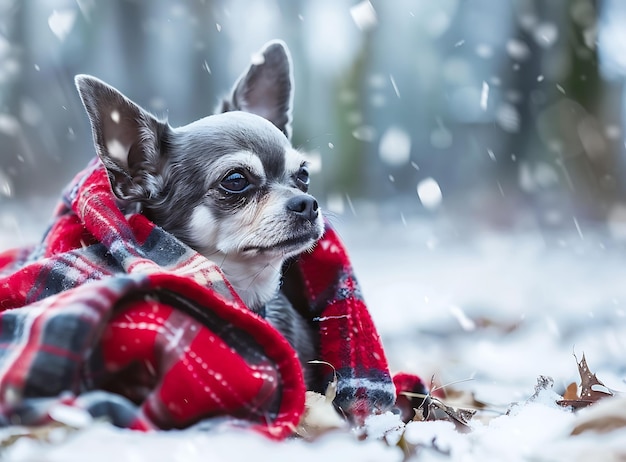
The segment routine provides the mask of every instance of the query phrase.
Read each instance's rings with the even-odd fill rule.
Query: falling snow
[[[20,131],[20,125],[19,121],[15,118],[7,114],[0,114],[0,133],[3,133],[7,135],[13,136],[17,135]]]
[[[488,100],[489,94],[489,85],[485,82],[483,80],[480,101],[480,106],[483,111],[487,109]]]
[[[265,61],[265,57],[262,55],[264,54],[256,53],[252,55],[250,60],[253,65],[257,65],[258,66],[262,65]]]
[[[405,370],[473,392],[491,406],[489,419],[473,422],[471,434],[461,435],[447,422],[416,422],[405,426],[389,413],[367,420],[371,439],[359,442],[353,433],[324,435],[313,443],[296,440],[277,444],[244,432],[207,433],[194,430],[140,434],[117,429],[63,406],[49,410],[53,419],[80,431],[53,430],[48,444],[23,438],[9,448],[8,460],[32,461],[112,460],[250,460],[250,454],[269,460],[340,460],[399,462],[406,458],[394,444],[403,430],[406,442],[426,448],[408,460],[612,460],[606,453],[626,454],[626,431],[569,438],[576,416],[553,406],[554,394],[576,378],[572,350],[585,351],[609,386],[624,391],[623,352],[626,348],[626,290],[622,280],[626,237],[626,201],[624,197],[624,95],[619,92],[626,78],[624,8],[619,1],[576,0],[556,16],[547,9],[519,10],[496,0],[486,9],[455,0],[399,7],[391,2],[307,2],[284,13],[275,1],[260,0],[258,9],[278,13],[260,18],[239,1],[225,6],[203,0],[165,6],[132,26],[133,48],[125,43],[124,21],[104,21],[107,2],[78,0],[16,11],[11,0],[0,7],[0,175],[0,249],[37,242],[53,207],[51,197],[37,197],[40,177],[58,178],[59,184],[93,154],[84,152],[91,136],[76,95],[71,92],[71,74],[88,71],[119,84],[131,97],[146,98],[147,108],[177,124],[191,122],[189,109],[200,99],[205,106],[233,84],[223,76],[237,75],[243,63],[264,64],[263,56],[249,53],[267,38],[290,38],[296,73],[307,73],[307,78],[295,81],[294,136],[306,157],[322,207],[345,238],[375,322],[382,335],[393,370]],[[336,171],[347,171],[353,187],[375,196],[365,178],[383,178],[382,190],[398,192],[391,207],[343,193],[345,177]],[[553,374],[556,386],[529,403],[535,379],[540,374]],[[107,143],[113,155],[126,156],[127,147],[114,138]],[[579,100],[602,93],[602,103]],[[114,123],[123,122],[119,111],[108,113]],[[506,232],[495,231],[487,223],[505,224]],[[580,67],[593,67],[593,73],[578,74]],[[373,175],[357,179],[355,170]],[[120,62],[134,64],[131,74]],[[490,8],[504,14],[492,19]],[[44,173],[36,177],[33,165]]]
[[[304,153],[305,158],[308,164],[309,172],[312,174],[319,174],[322,170],[322,155],[320,151],[316,150],[311,150]]]
[[[473,331],[476,327],[476,323],[464,313],[462,309],[458,306],[455,305],[450,307],[450,312],[458,322],[462,329],[466,331]]]
[[[376,26],[378,21],[376,12],[373,6],[368,0],[365,0],[350,8],[350,14],[353,20],[359,29],[364,30],[368,30]]]
[[[106,141],[106,148],[108,152],[112,157],[121,161],[126,161],[128,151],[127,147],[123,144],[117,139],[111,139]]]
[[[32,126],[37,126],[41,122],[43,115],[41,110],[39,106],[33,101],[27,98],[23,98],[21,102],[20,109],[20,116],[24,123],[28,124]]]
[[[513,59],[521,61],[526,60],[530,55],[530,50],[527,44],[520,40],[514,39],[510,39],[506,44],[506,49],[510,57]]]
[[[48,25],[55,36],[62,42],[64,41],[71,31],[74,25],[76,18],[76,10],[67,9],[59,11],[54,10],[48,19]]]
[[[519,131],[520,127],[521,119],[518,111],[516,107],[509,103],[501,103],[496,112],[496,121],[499,126],[505,131],[511,133],[515,133]]]
[[[13,194],[13,188],[12,183],[9,177],[0,169],[0,195],[7,197],[11,197]]]
[[[417,188],[417,194],[423,206],[428,209],[431,210],[437,209],[441,204],[442,200],[442,193],[438,183],[432,178],[426,178],[418,183]]]
[[[396,167],[407,164],[410,158],[411,148],[411,141],[410,137],[406,131],[397,127],[390,127],[385,131],[381,137],[379,147],[379,153],[381,160],[389,166]]]
[[[390,73],[389,77],[391,84],[395,93],[398,98],[400,98],[400,93],[396,82],[394,77]]]
[[[559,37],[559,33],[558,29],[555,24],[547,22],[537,25],[534,31],[534,38],[537,44],[542,47],[547,48],[552,47],[555,43]]]
[[[493,54],[493,49],[490,45],[484,44],[479,44],[476,48],[476,54],[480,57],[484,59],[492,58]]]
[[[559,176],[557,170],[549,164],[544,162],[540,162],[533,165],[524,162],[520,164],[519,173],[519,183],[522,189],[529,192],[544,190],[558,184],[559,180]]]
[[[375,139],[376,135],[376,131],[374,127],[365,125],[357,128],[353,130],[352,135],[358,140],[366,142],[371,142]]]

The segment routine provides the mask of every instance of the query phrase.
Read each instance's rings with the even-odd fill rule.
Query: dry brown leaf
[[[426,418],[424,414],[424,410],[421,408],[418,408],[414,409],[415,413],[414,416],[412,420],[418,422],[422,421],[426,421]]]
[[[565,400],[575,400],[579,398],[578,393],[578,386],[575,382],[571,382],[567,387],[563,396],[564,401]]]
[[[568,396],[561,400],[557,401],[558,404],[564,406],[571,406],[576,409],[586,407],[596,402],[601,399],[613,396],[613,392],[608,388],[597,378],[596,374],[591,372],[586,361],[584,353],[581,360],[578,364],[579,374],[581,378],[580,392],[580,396],[575,395],[571,398],[571,384],[568,388],[569,393],[566,393]]]
[[[470,409],[454,408],[443,403],[437,400],[433,400],[433,405],[437,407],[437,409],[444,412],[448,416],[448,420],[452,421],[455,425],[457,431],[463,432],[467,432],[471,430],[469,423],[477,411]]]
[[[333,401],[336,395],[337,385],[336,376],[327,387],[325,395],[311,391],[307,391],[305,395],[305,409],[303,415],[297,428],[296,433],[306,439],[313,439],[332,430],[343,429],[348,428],[347,423],[339,414],[333,405]]]
[[[57,442],[76,430],[76,428],[57,422],[52,422],[41,426],[31,427],[26,427],[20,428],[10,435],[0,441],[0,448],[11,446],[13,444],[18,440],[24,438],[46,442]]]
[[[456,408],[448,405],[436,398],[429,396],[424,401],[423,405],[419,408],[415,410],[415,416],[413,421],[426,421],[445,420],[453,422],[457,430],[464,433],[470,431],[469,422],[477,411],[470,409]]]
[[[581,399],[588,400],[594,402],[607,397],[613,396],[613,392],[604,385],[597,377],[595,373],[591,373],[587,365],[584,353],[579,366],[579,371],[582,379],[581,390]]]

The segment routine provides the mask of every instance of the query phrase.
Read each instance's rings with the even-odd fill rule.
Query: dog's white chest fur
[[[242,299],[246,306],[255,311],[259,309],[276,296],[280,284],[282,259],[277,259],[269,263],[265,258],[257,260],[251,259],[241,260],[224,255],[219,255],[223,258],[223,262],[220,266],[226,278],[231,284],[237,293]]]

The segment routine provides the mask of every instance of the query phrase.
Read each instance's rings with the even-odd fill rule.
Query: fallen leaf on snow
[[[574,400],[579,399],[578,394],[578,387],[576,383],[572,382],[567,387],[563,396],[563,400]]]
[[[571,397],[571,384],[568,388],[568,391],[562,400],[557,401],[557,404],[564,406],[571,406],[576,409],[586,407],[596,402],[601,399],[613,396],[613,392],[608,388],[597,378],[596,374],[591,372],[586,361],[584,353],[581,360],[578,364],[579,374],[581,378],[580,396]]]
[[[64,440],[72,433],[79,429],[59,422],[51,422],[51,423],[33,427],[16,427],[16,430],[2,438],[0,441],[0,448],[5,448],[10,446],[20,439],[25,438],[51,443],[58,443]]]
[[[415,410],[415,416],[413,421],[425,421],[446,420],[452,422],[457,430],[464,433],[470,431],[469,422],[475,414],[476,410],[471,409],[455,408],[446,404],[439,399],[429,396],[424,401],[421,408]]]
[[[297,434],[306,439],[313,439],[331,430],[344,429],[348,428],[347,422],[341,417],[333,405],[333,401],[336,395],[337,382],[335,378],[327,387],[325,395],[311,391],[307,391],[305,395],[305,410],[296,431]]]

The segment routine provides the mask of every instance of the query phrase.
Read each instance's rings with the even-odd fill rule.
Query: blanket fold
[[[95,416],[105,416],[117,425],[136,429],[183,428],[207,418],[231,416],[276,439],[291,435],[303,411],[305,391],[301,367],[292,347],[268,322],[246,308],[215,263],[197,253],[139,214],[123,215],[114,198],[103,165],[96,159],[69,184],[41,244],[32,248],[13,250],[0,254],[0,423],[38,424],[49,420],[55,405],[69,405],[82,408]],[[325,381],[338,374],[338,392],[335,404],[347,415],[361,421],[368,413],[385,411],[395,403],[395,392],[381,343],[362,298],[343,245],[330,226],[312,253],[303,254],[296,264],[308,309],[306,314],[319,329],[320,360],[328,364]]]

